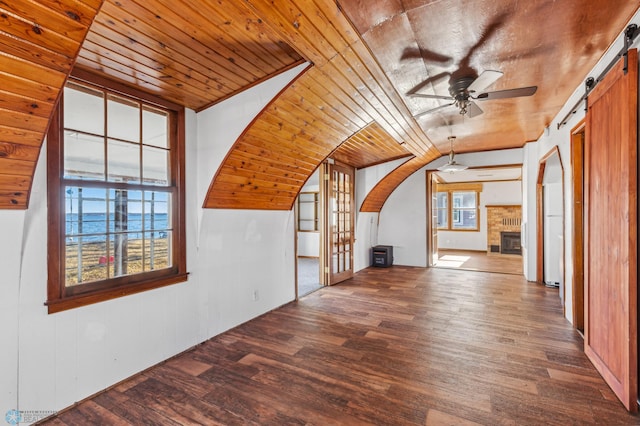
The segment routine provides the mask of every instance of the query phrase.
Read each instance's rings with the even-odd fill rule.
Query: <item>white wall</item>
[[[389,173],[408,160],[404,158],[389,162],[357,170],[355,177],[356,217],[356,225],[354,249],[354,273],[371,265],[371,247],[382,244],[378,242],[378,229],[379,213],[360,212],[360,208],[370,190],[383,178]]]
[[[394,246],[394,264],[423,267],[427,266],[427,241],[426,228],[427,222],[426,199],[426,170],[433,170],[447,162],[446,156],[433,161],[413,174],[401,184],[390,196],[380,212],[377,244]],[[523,160],[523,150],[518,148],[506,150],[456,155],[456,160],[463,164],[476,167],[498,165],[520,164]],[[503,199],[514,200],[519,197],[520,189],[516,189],[514,193]],[[486,235],[482,246],[486,248]]]
[[[50,315],[45,307],[47,280],[46,148],[42,149],[35,174],[29,209],[21,212],[0,211],[0,258],[2,298],[0,302],[0,334],[3,338],[0,362],[0,415],[12,410],[49,412],[62,409],[211,337],[294,299],[294,212],[206,210],[201,208],[205,193],[218,166],[237,137],[254,116],[305,66],[301,66],[196,115],[193,111],[186,111],[186,192],[187,266],[190,274],[187,282]]]
[[[487,205],[522,205],[522,193],[520,181],[505,181],[503,182],[483,182],[483,189],[479,196],[480,204],[479,231],[438,231],[438,247],[445,249],[455,249],[487,251],[487,235],[488,231],[487,220]]]

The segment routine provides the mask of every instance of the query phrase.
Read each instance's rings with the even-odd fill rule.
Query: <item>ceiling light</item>
[[[438,168],[439,171],[448,172],[452,173],[464,170],[468,168],[466,165],[460,164],[455,161],[455,154],[453,148],[453,142],[456,138],[454,135],[449,137],[450,144],[450,148],[449,159],[448,163]]]

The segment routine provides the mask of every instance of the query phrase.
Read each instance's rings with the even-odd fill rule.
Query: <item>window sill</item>
[[[189,273],[183,273],[159,279],[145,281],[114,288],[106,289],[103,291],[98,291],[82,295],[71,296],[55,300],[50,300],[44,303],[48,308],[48,313],[51,314],[88,305],[118,298],[146,291],[171,285],[186,282]]]

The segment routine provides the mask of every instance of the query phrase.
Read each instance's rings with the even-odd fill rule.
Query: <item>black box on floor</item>
[[[393,262],[393,246],[383,245],[379,245],[372,248],[372,266],[379,267],[388,267],[392,266]]]

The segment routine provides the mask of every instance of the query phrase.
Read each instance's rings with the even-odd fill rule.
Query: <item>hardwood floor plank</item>
[[[623,425],[640,424],[640,417],[629,415],[582,352],[583,340],[563,316],[557,290],[529,282],[519,275],[435,268],[395,267],[365,269],[343,284],[320,290],[215,337],[112,388],[64,412],[48,423],[59,425],[99,423],[112,424],[210,424],[233,425],[338,424],[361,425],[543,425],[592,424]]]

